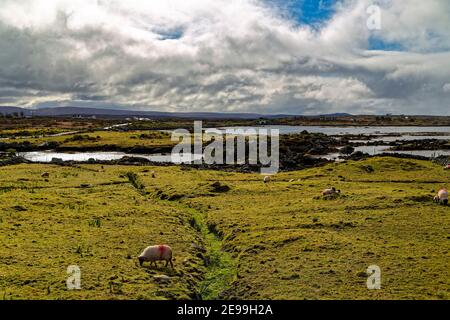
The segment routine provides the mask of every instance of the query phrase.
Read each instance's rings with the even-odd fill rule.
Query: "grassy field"
[[[263,183],[261,175],[189,169],[175,166],[153,167],[82,165],[74,167],[22,164],[0,168],[0,298],[7,299],[232,299],[450,299],[449,253],[450,229],[449,208],[432,203],[432,197],[439,187],[449,183],[450,173],[428,161],[406,160],[385,157],[328,165],[323,167],[277,174],[268,185]],[[166,243],[174,247],[175,271],[160,264],[157,268],[138,267],[136,257],[146,245]],[[82,290],[66,290],[67,268],[70,264],[81,267]],[[366,268],[374,264],[381,268],[382,290],[368,290]],[[320,196],[321,190],[332,185],[343,191],[341,196],[327,200]],[[49,178],[41,178],[43,172],[49,172]],[[220,181],[220,189],[211,185]]]
[[[58,134],[66,132],[72,132],[68,130],[60,128],[33,128],[29,129],[21,129],[1,130],[0,133],[0,138],[8,139],[12,138],[23,137],[28,137],[44,135],[51,135]]]
[[[31,145],[38,146],[45,143],[54,143],[59,148],[67,148],[83,150],[88,149],[121,149],[142,148],[171,147],[178,142],[172,142],[170,134],[158,131],[130,131],[126,132],[106,131],[94,131],[92,132],[85,132],[58,136],[30,137],[21,137],[13,139],[5,139],[4,142],[9,143],[13,142],[18,143],[22,143],[28,141]]]
[[[4,131],[25,131],[54,130],[73,131],[77,130],[101,128],[116,124],[123,123],[123,120],[115,119],[108,120],[106,119],[78,119],[70,117],[63,118],[47,117],[21,118],[2,118],[1,115],[2,111],[0,107],[0,130],[3,134]]]

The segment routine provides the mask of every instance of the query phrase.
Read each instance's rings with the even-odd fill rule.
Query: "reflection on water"
[[[129,157],[138,157],[147,159],[153,162],[178,164],[183,163],[189,163],[194,160],[201,159],[202,155],[183,154],[185,156],[175,156],[159,154],[145,155],[147,154],[132,154],[121,152],[90,152],[68,153],[49,151],[35,151],[33,152],[23,152],[17,154],[28,160],[34,162],[41,162],[46,163],[51,162],[55,158],[64,161],[86,162],[93,159],[99,161],[105,161],[118,160],[126,156]],[[355,147],[355,151],[359,151],[373,155],[384,153],[403,154],[431,157],[436,157],[442,155],[450,156],[450,150],[425,150],[403,151],[390,151],[388,146],[362,146],[358,147]],[[341,154],[337,153],[331,153],[326,155],[317,156],[315,157],[333,160],[338,159]]]
[[[357,142],[380,141],[380,144],[397,140],[445,139],[450,141],[450,127],[416,127],[412,126],[406,127],[342,127],[320,126],[273,126],[269,125],[258,127],[264,129],[278,129],[281,134],[286,134],[299,133],[305,130],[312,133],[322,133],[336,136],[348,134],[355,135],[375,135],[376,137],[369,140],[353,140]],[[33,152],[27,152],[18,154],[30,161],[35,162],[51,162],[54,157],[66,161],[74,161],[85,162],[91,159],[102,161],[118,160],[125,156],[144,158],[154,162],[169,163],[188,163],[197,159],[201,159],[202,155],[197,155],[185,154],[184,157],[158,154],[132,154],[121,152],[89,152],[67,153],[48,151],[37,151]],[[373,155],[384,153],[390,153],[405,154],[432,157],[443,155],[450,155],[450,150],[426,150],[404,151],[388,151],[389,146],[377,145],[375,146],[364,146],[356,147],[354,151],[360,151]],[[224,127],[217,130],[224,131],[228,129],[241,130],[256,129],[253,127]],[[337,159],[340,154],[335,153],[320,157],[331,159]],[[385,136],[393,133],[395,136]],[[122,126],[126,124],[119,124],[118,126]]]
[[[146,154],[135,154],[120,152],[83,152],[69,153],[50,151],[36,151],[32,152],[22,152],[17,154],[28,160],[34,162],[52,162],[52,159],[60,159],[63,161],[67,161],[86,162],[90,160],[103,161],[119,160],[124,157],[135,157],[144,158],[154,162],[167,163],[188,163],[194,160],[201,159],[202,155],[194,155],[185,153],[183,156],[173,155],[175,156],[170,155],[154,154],[150,155]]]
[[[450,127],[424,127],[408,126],[402,127],[390,126],[360,127],[362,126],[348,127],[320,126],[282,126],[268,125],[259,127],[259,128],[270,129],[278,129],[281,134],[286,134],[299,133],[305,130],[311,133],[323,133],[329,135],[344,135],[346,134],[357,135],[361,134],[366,135],[375,135],[398,134],[430,133],[441,133],[449,139]],[[256,127],[247,127],[244,126],[240,127],[223,127],[218,129],[222,131],[228,129],[239,129],[248,130]],[[415,139],[421,139],[419,136]]]
[[[450,135],[433,135],[435,136],[427,135],[403,135],[399,136],[385,136],[377,138],[373,138],[369,140],[349,140],[350,142],[355,143],[365,143],[369,141],[374,142],[392,142],[398,140],[404,141],[423,140],[429,139],[446,140],[450,140]]]

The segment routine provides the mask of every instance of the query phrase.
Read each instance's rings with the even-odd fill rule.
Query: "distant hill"
[[[331,114],[325,114],[321,116],[325,116],[340,117],[342,117],[352,116],[352,114],[346,113],[333,113]]]
[[[329,114],[324,114],[312,116],[308,116],[311,118],[329,117],[347,117],[352,116],[352,114],[346,113],[333,113]]]
[[[0,113],[7,114],[22,113],[26,116],[44,116],[51,117],[74,116],[81,116],[85,117],[90,116],[118,117],[122,118],[129,117],[167,118],[184,118],[207,119],[247,119],[270,118],[282,118],[289,117],[289,115],[267,115],[252,113],[226,113],[204,112],[167,112],[145,111],[110,109],[91,108],[79,107],[64,107],[50,108],[34,109],[32,110],[18,107],[0,106]]]
[[[59,117],[69,117],[78,116],[87,117],[91,116],[119,118],[136,117],[150,118],[154,119],[163,118],[205,119],[257,119],[261,118],[270,119],[274,119],[298,117],[299,115],[277,114],[269,115],[254,113],[231,113],[209,112],[170,112],[144,111],[117,109],[88,108],[84,107],[58,107],[52,108],[30,109],[8,106],[0,106],[0,113],[5,114],[22,114],[26,116]],[[336,114],[331,114],[316,116],[311,117],[330,117],[351,116],[350,114],[344,113],[334,113]]]
[[[5,114],[12,114],[16,113],[18,114],[22,113],[27,116],[31,115],[31,111],[28,109],[18,107],[6,106],[0,106],[0,113]]]

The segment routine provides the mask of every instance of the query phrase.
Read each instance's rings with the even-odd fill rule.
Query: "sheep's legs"
[[[168,267],[169,262],[170,263],[172,270],[173,268],[173,266],[172,259],[170,259],[166,261],[166,263],[165,267]]]

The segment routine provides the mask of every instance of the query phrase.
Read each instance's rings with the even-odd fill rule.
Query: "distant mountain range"
[[[295,117],[295,115],[279,114],[269,115],[253,113],[228,113],[206,112],[167,112],[145,111],[110,109],[91,108],[79,107],[61,107],[53,108],[31,109],[7,106],[0,106],[0,114],[16,114],[28,117],[32,116],[51,117],[72,117],[76,116],[89,117],[89,116],[122,118],[132,117],[151,118],[175,118],[198,119],[257,119],[261,118],[272,119]],[[338,113],[334,114],[322,115],[323,116],[350,116],[350,114],[344,113]]]

